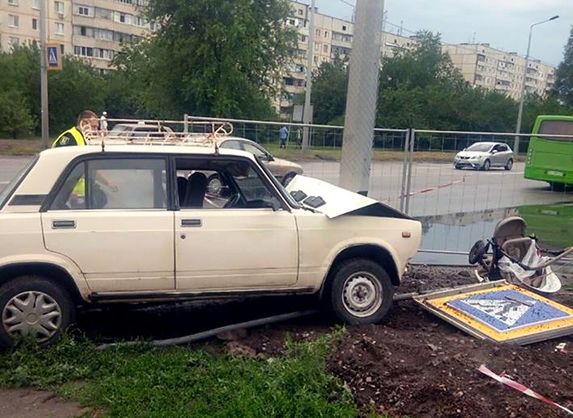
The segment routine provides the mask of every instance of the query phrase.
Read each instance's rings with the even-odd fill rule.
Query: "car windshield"
[[[0,209],[2,209],[5,204],[12,194],[15,189],[17,188],[21,181],[23,179],[39,158],[37,155],[34,159],[33,159],[23,168],[18,173],[4,189],[0,191]]]
[[[466,149],[468,150],[466,151],[488,152],[492,145],[491,143],[490,143],[475,143]]]
[[[292,207],[299,208],[301,207],[301,204],[296,201],[290,194],[286,189],[276,178],[269,170],[267,166],[261,161],[256,157],[260,164],[261,169],[265,171],[268,177],[273,183],[279,191]]]

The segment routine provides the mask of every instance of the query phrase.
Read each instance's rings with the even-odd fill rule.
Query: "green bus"
[[[573,186],[573,120],[573,116],[555,115],[539,115],[534,125],[528,148],[524,174],[525,178],[530,179],[549,182],[554,190],[562,190],[569,185]],[[539,137],[535,134],[548,135],[571,135],[572,138],[563,138]]]

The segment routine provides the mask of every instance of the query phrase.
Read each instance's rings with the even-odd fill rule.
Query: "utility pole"
[[[312,69],[314,57],[314,22],[315,0],[312,0],[310,8],[309,25],[309,30],[307,54],[306,82],[305,93],[305,101],[303,119],[303,124],[310,124],[312,121],[311,94],[312,90]],[[304,153],[308,152],[310,141],[310,128],[305,126],[303,130],[302,147],[303,154]]]
[[[40,0],[40,20],[39,24],[40,34],[40,70],[41,92],[41,125],[42,145],[44,149],[49,148],[49,135],[48,102],[48,82],[46,49],[47,29],[48,24],[47,19],[47,6],[48,0]]]
[[[368,191],[372,152],[372,144],[377,102],[381,47],[381,31],[383,18],[384,0],[357,0],[355,11],[356,15],[356,21],[349,65],[349,81],[348,85],[341,161],[340,168],[340,186],[353,191],[366,195]]]
[[[556,15],[548,19],[530,25],[528,43],[524,66],[523,76],[520,91],[520,96],[516,126],[515,133],[520,135],[521,129],[523,108],[524,104],[526,80],[530,51],[532,35],[532,31],[535,26],[554,20],[560,17]],[[517,134],[514,139],[514,145],[513,150],[516,156],[518,155],[519,151],[519,146],[520,138]]]

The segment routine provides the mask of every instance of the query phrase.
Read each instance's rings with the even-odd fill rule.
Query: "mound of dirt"
[[[387,324],[359,327],[350,327],[328,359],[328,369],[344,381],[352,391],[361,410],[365,415],[374,410],[393,417],[553,417],[566,416],[561,411],[500,384],[480,373],[477,369],[482,363],[498,374],[504,372],[521,383],[569,408],[573,407],[573,337],[567,337],[526,346],[502,345],[478,340],[424,311],[410,300],[396,305]],[[317,318],[314,323],[308,320],[303,323],[277,326],[270,329],[255,330],[240,342],[259,353],[274,354],[281,351],[287,332],[294,340],[309,338],[328,330],[328,325]],[[401,288],[401,292],[421,291],[475,282],[468,269],[425,267],[413,267]],[[557,299],[566,305],[573,306],[573,294],[563,292]],[[566,342],[566,352],[560,352],[554,348],[561,342]]]

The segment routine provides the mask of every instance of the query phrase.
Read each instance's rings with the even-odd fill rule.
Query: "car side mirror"
[[[266,161],[270,162],[274,161],[274,157],[270,154],[266,154],[265,158],[266,160]]]
[[[497,150],[493,150],[492,149],[491,154],[495,154],[499,151]]]

